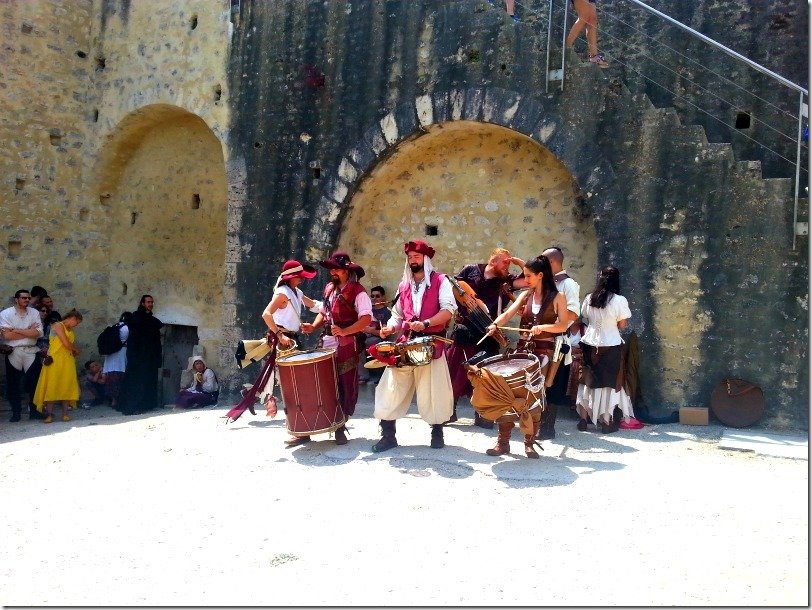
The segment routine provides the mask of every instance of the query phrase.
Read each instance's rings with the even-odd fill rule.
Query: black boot
[[[432,424],[430,448],[442,448],[446,445],[444,445],[443,424]]]
[[[382,438],[372,447],[372,451],[376,453],[385,451],[397,447],[398,445],[396,438],[396,429],[395,420],[381,420]]]
[[[545,410],[542,414],[541,423],[537,437],[540,440],[551,440],[555,438],[555,432],[554,428],[557,412],[557,405],[550,404],[548,403]]]
[[[19,408],[12,408],[12,415],[10,419],[8,420],[11,422],[17,422],[21,421],[21,409]]]
[[[494,422],[485,418],[480,416],[478,412],[475,412],[474,425],[481,428],[488,429],[493,429],[494,425]]]
[[[44,414],[39,412],[33,404],[29,404],[29,420],[42,420],[46,417]]]
[[[344,445],[348,443],[348,440],[346,435],[347,431],[346,425],[343,425],[335,431],[335,441],[336,445]]]

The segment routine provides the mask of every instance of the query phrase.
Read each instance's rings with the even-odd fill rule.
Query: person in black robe
[[[163,324],[152,312],[155,302],[151,295],[143,295],[138,308],[133,314],[128,324],[129,332],[127,343],[127,362],[118,409],[125,415],[139,414],[155,409],[157,402],[158,370],[162,364],[162,350],[160,330]]]

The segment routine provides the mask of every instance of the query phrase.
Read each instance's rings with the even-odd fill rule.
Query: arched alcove
[[[141,294],[150,293],[156,298],[156,313],[166,324],[197,328],[197,337],[211,358],[216,354],[221,333],[226,233],[227,190],[225,169],[221,142],[201,118],[181,108],[157,103],[140,109],[125,117],[107,138],[99,157],[96,176],[100,201],[109,218],[109,261],[108,312],[112,320],[123,311],[135,309]]]
[[[367,270],[367,285],[382,284],[389,292],[393,291],[402,274],[404,261],[402,244],[410,239],[425,239],[438,250],[434,264],[443,272],[454,273],[465,264],[485,261],[493,247],[507,247],[517,256],[528,259],[554,244],[563,248],[567,270],[585,289],[592,285],[597,264],[597,247],[594,226],[579,198],[579,191],[570,172],[548,149],[519,132],[493,124],[470,121],[456,121],[430,125],[420,137],[402,141],[362,179],[349,200],[339,235],[338,246],[349,251]]]

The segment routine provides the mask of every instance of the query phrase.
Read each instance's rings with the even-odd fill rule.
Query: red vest
[[[446,276],[432,270],[429,280],[429,286],[423,294],[420,319],[427,320],[440,311],[440,304],[439,297],[441,284]],[[399,301],[403,314],[404,321],[416,321],[410,281],[400,283],[398,287]],[[448,323],[440,325],[436,325],[426,328],[421,334],[442,334]],[[443,354],[445,344],[440,341],[434,341],[435,348],[434,359],[438,358]]]
[[[328,321],[342,328],[350,326],[358,320],[358,313],[355,308],[355,300],[358,295],[365,292],[364,288],[359,282],[353,281],[349,281],[340,292],[336,292],[335,286],[330,282],[325,288],[324,295],[325,304],[330,312]]]

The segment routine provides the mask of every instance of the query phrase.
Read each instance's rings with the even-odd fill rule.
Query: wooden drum
[[[278,357],[276,362],[280,387],[286,415],[288,432],[294,436],[307,436],[313,434],[333,432],[347,421],[339,404],[335,350],[331,349],[316,349]]]

